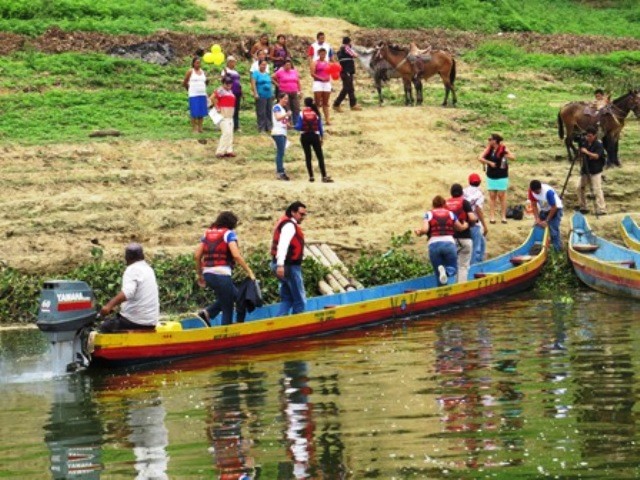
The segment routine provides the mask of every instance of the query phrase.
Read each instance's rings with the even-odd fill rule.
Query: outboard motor
[[[89,358],[87,354],[83,353],[83,348],[90,329],[88,327],[94,323],[97,317],[96,302],[93,292],[85,282],[74,280],[50,280],[45,282],[41,291],[37,324],[38,328],[49,338],[53,372],[58,375],[65,372],[74,371],[81,367],[88,366]]]

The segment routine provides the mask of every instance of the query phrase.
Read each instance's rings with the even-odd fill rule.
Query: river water
[[[582,291],[572,299],[545,299],[529,294],[501,303],[315,339],[304,340],[230,355],[190,359],[150,370],[82,373],[53,379],[47,372],[46,344],[37,330],[0,332],[0,478],[157,479],[240,478],[284,479],[571,478],[640,478],[640,460],[637,394],[640,382],[636,374],[640,364],[639,302]]]

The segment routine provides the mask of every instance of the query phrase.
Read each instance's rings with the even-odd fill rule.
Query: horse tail
[[[564,123],[561,116],[561,115],[560,111],[557,116],[558,128],[558,134],[560,139],[563,139],[564,137]]]
[[[455,82],[456,76],[456,62],[454,58],[452,58],[452,66],[449,75],[449,79],[452,86]]]

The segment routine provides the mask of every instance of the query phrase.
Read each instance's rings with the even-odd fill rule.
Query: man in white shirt
[[[468,178],[469,186],[464,188],[463,193],[465,199],[468,200],[478,220],[474,225],[470,227],[471,236],[473,243],[471,261],[471,265],[484,261],[486,249],[486,237],[488,230],[484,217],[483,210],[485,196],[479,187],[482,178],[476,173],[471,173]]]
[[[287,209],[284,216],[279,219],[275,227],[271,249],[272,261],[271,267],[280,282],[280,290],[281,304],[278,316],[304,312],[306,304],[306,296],[301,267],[304,255],[304,234],[300,225],[307,214],[305,205],[299,201],[295,201]]]
[[[318,60],[318,54],[320,49],[323,48],[327,51],[327,58],[329,62],[333,61],[334,52],[330,45],[325,41],[325,34],[322,32],[318,32],[316,37],[317,41],[313,43],[308,47],[307,54],[310,63],[314,61]]]
[[[100,314],[104,318],[108,316],[116,306],[122,304],[121,311],[114,316],[105,319],[100,328],[101,333],[110,333],[125,330],[153,330],[158,322],[159,312],[159,297],[158,288],[154,271],[147,263],[144,258],[144,254],[141,244],[131,243],[125,248],[125,259],[127,266],[122,278],[122,290],[101,308]]]

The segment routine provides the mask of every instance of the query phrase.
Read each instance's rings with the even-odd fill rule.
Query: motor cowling
[[[70,280],[48,280],[44,284],[40,294],[38,318],[36,323],[40,330],[52,336],[54,341],[63,341],[73,339],[75,333],[84,327],[93,323],[96,319],[97,314],[95,297],[90,287],[84,281]]]

